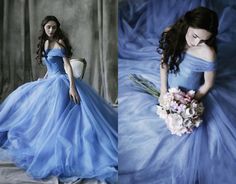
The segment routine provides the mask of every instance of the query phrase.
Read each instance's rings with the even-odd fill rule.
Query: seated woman
[[[117,112],[89,86],[81,80],[74,80],[73,73],[69,60],[72,54],[70,45],[68,40],[62,32],[60,28],[60,24],[56,17],[52,16],[48,16],[42,21],[37,54],[37,61],[46,63],[48,74],[46,79],[27,83],[19,87],[7,97],[0,107],[0,126],[1,148],[5,149],[17,166],[24,168],[29,175],[36,179],[43,179],[52,176],[57,176],[60,180],[73,181],[79,178],[92,178],[114,184],[117,180],[117,167],[118,163],[117,154]]]

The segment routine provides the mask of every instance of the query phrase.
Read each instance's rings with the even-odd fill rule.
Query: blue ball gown
[[[118,163],[117,152],[117,112],[101,97],[89,86],[81,80],[75,80],[75,85],[81,99],[80,104],[75,104],[69,97],[69,81],[64,69],[63,64],[64,49],[47,49],[44,61],[47,67],[48,73],[48,78],[41,80],[27,83],[19,87],[7,97],[0,107],[0,145],[10,156],[17,166],[24,168],[29,175],[36,179],[43,179],[53,175],[58,177],[62,180],[71,181],[77,178],[93,178],[110,183],[115,183],[117,180],[117,167]]]
[[[236,13],[235,6],[222,5],[223,1],[219,7],[215,0],[212,5],[207,1],[195,1],[189,0],[177,3],[175,0],[159,1],[151,0],[147,1],[143,0],[133,2],[129,1],[120,2],[119,15],[119,108],[119,180],[122,184],[215,184],[234,184],[236,180],[236,117],[235,113],[236,105],[236,55],[235,51],[236,39],[235,33],[236,29]],[[202,99],[205,107],[202,124],[190,134],[186,134],[182,136],[172,135],[163,120],[156,113],[156,104],[158,104],[158,100],[145,92],[129,79],[129,74],[138,74],[154,83],[159,90],[160,86],[160,73],[159,69],[161,56],[156,51],[161,33],[165,27],[170,25],[185,12],[200,5],[210,7],[215,9],[219,15],[220,21],[218,40],[218,52],[216,62],[209,62],[193,56],[187,53],[183,53],[183,59],[180,65],[180,70],[177,75],[173,74],[168,74],[168,83],[169,87],[181,87],[185,89],[197,89],[202,83],[203,72],[208,71],[216,71],[215,85],[209,93]]]

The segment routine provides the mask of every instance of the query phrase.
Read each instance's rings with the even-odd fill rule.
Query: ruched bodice
[[[170,73],[168,76],[168,83],[169,87],[178,87],[182,89],[191,90],[197,90],[202,83],[202,80],[203,72],[208,71],[212,71],[216,69],[216,62],[212,61],[212,62],[201,59],[191,55],[187,53],[184,53],[183,56],[184,60],[180,63],[179,68],[179,72],[175,74],[176,73]]]
[[[51,77],[55,75],[65,74],[63,59],[64,56],[65,58],[65,50],[63,49],[58,48],[54,48],[52,49],[48,49],[45,51],[45,55],[43,59],[43,62],[46,64],[48,72],[48,77]]]

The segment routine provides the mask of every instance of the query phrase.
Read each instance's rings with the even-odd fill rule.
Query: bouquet
[[[160,117],[164,119],[167,126],[171,133],[180,136],[185,133],[191,133],[195,127],[199,127],[202,121],[201,116],[203,113],[204,108],[202,103],[197,101],[193,98],[195,93],[193,90],[186,92],[186,93],[177,88],[170,88],[167,93],[163,96],[163,102],[161,105],[157,105],[157,113]]]
[[[171,134],[174,134],[180,136],[186,133],[191,133],[195,127],[199,127],[202,121],[201,116],[203,113],[204,108],[202,103],[194,99],[195,91],[191,90],[187,92],[184,92],[177,88],[170,88],[167,93],[163,97],[163,103],[158,105],[157,104],[157,109],[156,113],[160,116],[160,118],[164,119],[168,129],[170,130]],[[131,74],[129,78],[141,87],[147,92],[157,98],[159,99],[160,93],[155,87],[153,83],[142,77],[135,74]]]

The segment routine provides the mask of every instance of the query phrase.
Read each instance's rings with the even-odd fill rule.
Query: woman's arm
[[[160,65],[160,90],[161,94],[165,94],[167,91],[167,75],[168,69],[166,68],[168,68],[167,64],[162,64],[164,65]]]
[[[162,104],[163,100],[163,96],[167,91],[168,80],[167,75],[168,77],[168,64],[164,63],[162,64],[160,64],[160,92],[159,103]],[[169,26],[165,28],[163,32],[164,33],[166,33],[171,30],[171,26]],[[161,60],[162,62],[164,57],[164,56],[162,53]]]
[[[64,66],[66,71],[68,71],[68,75],[70,84],[70,91],[69,89],[70,98],[72,98],[72,99],[75,103],[79,103],[80,102],[80,98],[76,90],[74,81],[73,72],[71,65],[68,58],[64,57],[63,56]]]
[[[204,81],[203,85],[200,86],[194,98],[198,100],[199,100],[207,94],[209,90],[213,87],[214,83],[215,73],[214,71],[207,71],[209,72],[204,72]]]
[[[195,99],[199,100],[207,94],[208,92],[213,86],[214,85],[215,71],[207,71],[205,72],[204,73],[204,81],[203,85],[200,86],[194,97]],[[210,47],[206,45],[203,45],[200,49],[201,57],[205,58],[205,60],[208,60],[210,62],[215,62],[216,58],[216,53],[213,48]]]
[[[63,59],[65,71],[67,71],[67,72],[69,79],[70,86],[69,93],[70,97],[75,103],[79,103],[80,102],[80,98],[78,92],[76,90],[74,80],[73,72],[69,59],[67,57],[63,57]],[[59,42],[59,48],[60,46],[61,45],[65,46],[65,45],[64,41],[60,39],[58,42]]]
[[[163,96],[167,91],[167,81],[168,67],[166,63],[162,64],[160,64],[160,93],[159,102],[161,105],[163,100]]]

